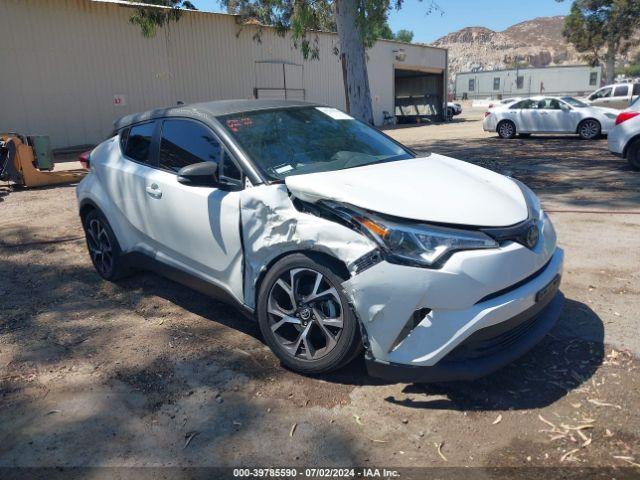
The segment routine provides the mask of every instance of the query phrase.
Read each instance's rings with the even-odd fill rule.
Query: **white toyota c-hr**
[[[420,157],[380,132],[335,109],[302,102],[238,100],[203,103],[131,115],[116,122],[114,134],[90,152],[90,174],[76,187],[80,212],[92,261],[100,276],[113,281],[139,268],[153,269],[180,282],[235,303],[249,317],[257,319],[265,341],[286,366],[306,374],[322,373],[341,367],[364,350],[369,374],[399,381],[435,381],[469,379],[485,375],[522,355],[540,340],[556,322],[563,302],[559,287],[563,258],[553,227],[535,195],[523,183],[468,163],[435,154]]]

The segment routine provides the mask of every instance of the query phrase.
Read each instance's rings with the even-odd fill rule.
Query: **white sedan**
[[[533,133],[566,133],[577,134],[584,139],[595,139],[603,134],[607,134],[614,126],[618,111],[613,109],[590,106],[572,97],[536,97],[522,100],[513,104],[502,107],[497,107],[486,112],[483,122],[483,127],[485,131],[497,132],[501,138],[513,138],[517,134],[528,136]]]

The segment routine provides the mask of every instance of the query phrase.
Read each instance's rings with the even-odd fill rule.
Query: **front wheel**
[[[357,320],[349,307],[347,299],[340,285],[346,280],[337,267],[322,257],[300,254],[293,254],[277,262],[266,275],[261,285],[257,304],[259,325],[265,341],[282,363],[292,370],[306,374],[320,374],[335,370],[349,363],[361,350],[361,340]]]
[[[583,120],[578,127],[578,133],[581,138],[587,140],[591,140],[595,139],[599,137],[601,132],[601,125],[597,120],[591,119]]]
[[[512,121],[506,120],[499,123],[497,127],[497,131],[500,137],[504,139],[511,139],[515,137],[516,133],[516,126]]]

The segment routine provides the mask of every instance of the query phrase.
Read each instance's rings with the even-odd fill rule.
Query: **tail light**
[[[86,151],[81,154],[80,155],[78,159],[82,166],[84,168],[88,170],[90,169],[90,155],[91,151],[89,150],[90,151]]]
[[[631,111],[629,112],[622,112],[618,115],[616,119],[615,124],[618,125],[626,121],[639,115],[640,115],[640,112],[637,112]]]
[[[488,111],[486,113],[485,111],[484,118],[485,118],[491,115],[491,113],[492,112]]]

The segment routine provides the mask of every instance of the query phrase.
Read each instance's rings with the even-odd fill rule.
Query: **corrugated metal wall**
[[[541,94],[541,83],[544,87],[544,95],[556,95],[569,94],[582,95],[595,90],[601,85],[602,67],[576,66],[560,66],[558,67],[536,68],[529,68],[468,73],[459,73],[456,78],[456,97],[461,98],[465,92],[469,98],[496,98],[499,94],[505,97],[512,96],[533,96]],[[517,87],[517,76],[523,77],[522,89]],[[469,79],[473,79],[476,87],[471,92],[469,88]],[[590,85],[591,72],[596,74],[595,85]],[[494,89],[494,78],[500,78],[499,89]]]
[[[186,103],[219,99],[252,98],[256,82],[255,61],[279,61],[303,65],[303,83],[306,99],[345,108],[341,66],[333,51],[338,41],[335,35],[322,33],[317,35],[320,54],[320,61],[304,61],[300,52],[293,48],[289,38],[282,38],[266,27],[259,42],[254,40],[255,27],[239,27],[232,16],[199,12],[185,12],[180,21],[160,30],[154,39],[142,38],[138,27],[130,24],[131,8],[116,4],[83,0],[0,0],[0,95],[0,131],[15,130],[23,133],[51,135],[54,147],[97,143],[108,134],[115,119],[126,114],[182,101]],[[393,77],[394,49],[403,48],[406,52],[406,63],[443,70],[446,62],[444,50],[379,41],[369,52],[369,69],[376,122],[382,122],[382,110],[393,111]],[[123,97],[125,105],[113,105],[116,94]]]

